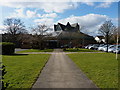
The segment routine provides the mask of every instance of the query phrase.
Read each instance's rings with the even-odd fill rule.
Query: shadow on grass
[[[96,50],[83,49],[67,49],[63,51],[68,52],[101,52]]]
[[[81,50],[65,50],[63,51],[74,52],[79,52]]]
[[[30,54],[25,54],[15,53],[13,54],[9,54],[6,56],[19,56],[28,55]]]
[[[78,50],[81,52],[97,52],[99,51],[93,50]]]

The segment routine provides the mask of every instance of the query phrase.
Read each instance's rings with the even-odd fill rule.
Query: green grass
[[[4,77],[4,81],[9,83],[8,89],[9,88],[31,88],[32,84],[36,81],[35,80],[39,74],[41,69],[42,69],[45,64],[47,61],[50,55],[46,54],[38,54],[36,55],[13,55],[9,56],[7,55],[3,55],[3,60],[2,60],[4,65],[6,66],[6,70],[7,72]]]
[[[68,54],[68,55],[75,63],[88,77],[90,79],[100,88],[117,88],[118,86],[117,87],[118,83],[118,60],[115,59],[115,54],[109,53],[80,53],[78,54]]]
[[[20,53],[33,52],[53,52],[53,49],[46,49],[42,50],[36,49],[27,49],[29,50],[19,51],[16,53]]]
[[[78,48],[78,50],[73,48],[68,48],[64,51],[67,52],[100,52],[100,51],[88,49]]]

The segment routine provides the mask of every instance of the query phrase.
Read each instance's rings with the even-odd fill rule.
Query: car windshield
[[[111,45],[111,46],[108,47],[111,48],[115,47],[115,45]]]
[[[102,46],[105,47],[107,47],[107,45]]]
[[[100,47],[105,46],[102,44],[100,45],[98,46]]]

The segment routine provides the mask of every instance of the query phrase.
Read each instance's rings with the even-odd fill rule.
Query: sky
[[[99,34],[98,30],[103,23],[107,20],[112,20],[113,23],[116,27],[118,24],[118,2],[113,2],[114,0],[110,1],[112,2],[107,2],[104,0],[104,2],[90,2],[90,0],[87,0],[87,2],[73,2],[69,1],[63,2],[55,2],[57,1],[49,2],[28,2],[30,1],[22,2],[23,1],[19,2],[14,1],[12,2],[8,2],[5,0],[6,2],[4,2],[0,3],[0,10],[1,14],[0,15],[0,33],[4,33],[5,32],[1,30],[4,28],[3,21],[7,18],[19,18],[23,21],[26,26],[27,30],[31,33],[32,33],[29,28],[30,27],[35,26],[39,24],[44,24],[54,29],[53,26],[58,23],[58,22],[66,25],[68,21],[71,24],[78,23],[81,27],[85,27],[79,31],[88,34],[92,36],[95,36]]]

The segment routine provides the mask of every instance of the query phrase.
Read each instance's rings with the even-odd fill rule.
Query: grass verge
[[[81,53],[77,54],[70,54],[68,55],[75,63],[88,77],[90,79],[100,88],[118,88],[118,62],[115,58],[115,54],[109,53]]]
[[[17,51],[17,53],[21,53],[32,52],[53,52],[53,49],[46,49],[42,50],[36,49],[29,49],[27,50],[21,51]]]
[[[46,54],[38,54],[36,55],[13,55],[9,56],[7,55],[3,55],[2,59],[3,63],[6,67],[6,70],[7,72],[4,77],[4,81],[8,83],[9,83],[8,89],[9,88],[31,88],[33,83],[35,82],[35,80],[39,74],[41,69],[42,69],[45,64],[47,61],[50,55]]]
[[[65,52],[101,52],[97,50],[86,49],[80,48],[76,49],[72,48],[67,48],[67,49],[63,51]]]

